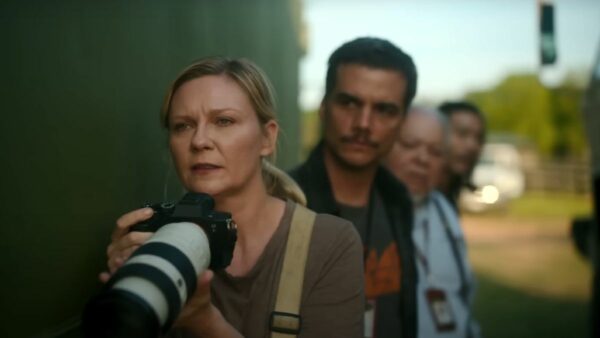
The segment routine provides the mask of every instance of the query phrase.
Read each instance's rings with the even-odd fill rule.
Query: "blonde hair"
[[[262,70],[248,59],[231,59],[223,57],[207,57],[193,63],[181,72],[169,88],[163,103],[160,116],[161,123],[167,130],[169,125],[169,114],[173,95],[184,83],[203,76],[214,75],[224,75],[235,81],[246,94],[250,100],[262,127],[271,120],[276,120],[274,99],[272,87],[268,79]],[[288,198],[300,204],[306,205],[306,197],[296,182],[283,171],[275,166],[272,162],[276,155],[275,151],[269,158],[262,158],[261,168],[263,180],[269,194],[284,199]]]

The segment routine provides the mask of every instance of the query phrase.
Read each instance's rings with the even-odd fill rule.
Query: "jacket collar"
[[[322,139],[317,146],[313,149],[305,163],[307,177],[304,178],[309,182],[304,188],[309,202],[308,206],[315,211],[339,215],[339,208],[333,194],[333,189],[325,166],[324,157],[324,143]],[[403,205],[412,205],[408,197],[408,193],[404,185],[397,180],[389,171],[382,166],[378,166],[375,176],[373,186],[381,195],[387,210],[388,207]]]
[[[334,214],[339,216],[339,208],[333,194],[333,191],[324,160],[324,143],[322,139],[317,146],[313,149],[305,163],[306,173],[307,174],[305,178],[307,180],[308,184],[304,187],[308,202],[308,207],[318,212]]]

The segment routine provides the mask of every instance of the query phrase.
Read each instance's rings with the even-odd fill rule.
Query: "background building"
[[[0,5],[0,45],[2,121],[0,125],[1,162],[0,235],[3,256],[0,283],[0,337],[52,336],[68,329],[74,324],[85,302],[100,286],[96,275],[105,267],[105,249],[118,216],[149,201],[180,198],[181,194],[168,154],[165,135],[160,126],[158,114],[166,88],[181,69],[200,57],[218,54],[252,59],[266,71],[276,90],[283,134],[279,162],[286,167],[298,161],[298,65],[302,52],[299,1],[260,0],[246,1],[92,1],[59,0],[55,1],[3,1]]]

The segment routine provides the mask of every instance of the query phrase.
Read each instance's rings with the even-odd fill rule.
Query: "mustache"
[[[379,144],[371,140],[370,140],[368,136],[357,134],[353,134],[355,135],[346,136],[342,136],[340,139],[342,143],[360,143],[368,146],[374,148],[378,148]]]

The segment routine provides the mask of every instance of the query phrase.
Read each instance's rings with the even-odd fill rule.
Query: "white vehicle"
[[[460,204],[463,209],[470,212],[479,212],[503,206],[509,201],[522,195],[525,187],[525,177],[521,167],[521,158],[515,146],[507,143],[489,143],[484,146],[480,160],[476,166],[473,173],[472,180],[475,190],[464,189],[460,197]]]

